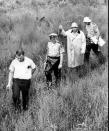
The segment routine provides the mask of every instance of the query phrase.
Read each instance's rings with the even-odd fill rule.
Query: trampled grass
[[[30,101],[29,110],[23,113],[23,112],[20,113],[15,111],[12,105],[11,92],[6,93],[5,89],[2,86],[6,85],[3,83],[1,86],[1,91],[0,101],[1,107],[0,112],[1,122],[0,127],[1,131],[13,130],[18,131],[29,131],[40,130],[44,131],[48,130],[49,131],[54,126],[60,131],[67,131],[74,130],[74,131],[80,128],[82,130],[90,131],[94,131],[98,130],[107,131],[108,127],[108,117],[107,119],[108,113],[108,76],[107,72],[108,70],[107,63],[105,64],[100,67],[93,70],[89,73],[88,73],[83,77],[81,78],[80,79],[78,75],[75,82],[71,82],[73,81],[67,77],[67,78],[66,82],[62,82],[60,88],[52,87],[52,89],[51,90],[47,90],[44,82],[38,80],[38,77],[40,77],[40,74],[36,76],[34,76],[32,86],[30,92]],[[75,72],[75,70],[71,73],[72,77]],[[3,80],[1,76],[1,82],[4,82],[4,79]]]

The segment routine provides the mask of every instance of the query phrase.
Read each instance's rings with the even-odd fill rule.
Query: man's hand
[[[11,84],[9,84],[6,86],[6,90],[10,90],[11,88]]]
[[[46,67],[46,62],[44,62],[44,71]]]
[[[62,64],[59,64],[58,69],[61,69],[62,68]]]
[[[59,30],[62,30],[63,28],[63,26],[61,25],[59,25]]]
[[[85,52],[81,50],[81,54],[84,55],[85,53]]]

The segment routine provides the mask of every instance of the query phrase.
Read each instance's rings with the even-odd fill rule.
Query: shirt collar
[[[15,60],[20,63],[22,62],[19,62],[19,61],[16,57]],[[23,63],[24,62],[26,57],[24,55],[24,60]]]

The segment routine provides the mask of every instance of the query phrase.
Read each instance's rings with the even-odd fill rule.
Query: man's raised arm
[[[64,30],[62,25],[59,25],[59,34],[65,36],[67,36],[65,30]]]

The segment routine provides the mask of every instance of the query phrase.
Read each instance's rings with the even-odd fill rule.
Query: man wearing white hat
[[[61,24],[59,27],[59,34],[63,34],[62,35],[67,37],[67,47],[68,63],[68,67],[69,67],[73,68],[84,64],[84,56],[83,54],[85,53],[86,45],[86,41],[84,33],[81,31],[80,31],[78,26],[77,23],[73,22],[75,23],[72,23],[71,27],[72,28],[67,31],[64,31],[64,30]]]
[[[50,40],[47,45],[47,53],[45,67],[45,71],[46,81],[49,89],[51,87],[52,83],[52,72],[54,72],[55,77],[55,81],[56,85],[59,85],[60,80],[61,76],[61,70],[63,61],[63,57],[64,49],[57,39],[58,36],[56,35],[58,34],[52,33],[49,35]]]
[[[89,17],[84,17],[83,22],[85,23],[86,35],[86,47],[85,58],[85,62],[88,63],[89,63],[89,59],[91,48],[98,57],[99,59],[100,64],[101,62],[102,64],[104,57],[103,59],[103,55],[99,49],[98,51],[98,47],[100,46],[98,46],[100,38],[99,40],[100,37],[101,39],[100,34],[98,27],[95,23],[93,23]]]

